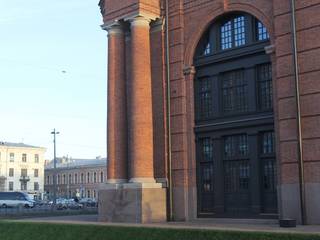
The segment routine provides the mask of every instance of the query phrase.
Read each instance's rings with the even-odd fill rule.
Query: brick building
[[[101,192],[99,211],[101,221],[128,221],[141,222],[164,221],[168,218],[187,221],[202,217],[273,218],[294,218],[300,223],[320,224],[320,133],[319,129],[320,75],[320,0],[125,0],[121,1],[101,0],[100,5],[104,23],[102,27],[108,31],[108,182],[106,189]]]
[[[106,181],[106,172],[107,162],[105,158],[87,159],[75,159],[68,157],[64,157],[60,158],[57,158],[57,162],[56,171],[54,169],[53,161],[48,162],[45,167],[45,172],[44,176],[45,182],[44,189],[48,198],[52,200],[54,189],[54,183],[53,185],[54,173],[56,172],[56,183],[57,181],[56,189],[56,193],[58,198],[72,198],[76,196],[82,198],[87,198],[98,199],[98,191],[102,188]]]

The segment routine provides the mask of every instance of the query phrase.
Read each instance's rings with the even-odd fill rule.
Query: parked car
[[[83,208],[83,204],[77,202],[73,199],[68,199],[66,202],[66,204],[67,208],[72,209],[81,209]]]
[[[97,205],[97,201],[95,199],[87,198],[83,198],[81,199],[80,199],[79,203],[83,204],[84,206],[91,207],[96,207]]]
[[[31,208],[35,206],[35,201],[30,198],[26,193],[20,192],[0,192],[0,207],[4,208],[11,207],[22,207]]]

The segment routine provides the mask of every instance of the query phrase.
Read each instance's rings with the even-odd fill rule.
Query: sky
[[[106,157],[106,108],[107,34],[100,27],[102,20],[97,0],[0,0],[0,124],[0,141],[11,142],[20,142],[47,148],[46,159],[53,159],[53,137],[50,133],[55,127],[60,133],[57,137],[57,156],[63,156],[68,155],[74,158],[94,158],[98,156]]]

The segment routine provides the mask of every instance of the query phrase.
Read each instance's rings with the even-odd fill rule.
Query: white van
[[[0,207],[4,208],[11,207],[25,207],[27,208],[34,207],[35,202],[25,193],[21,192],[0,192]]]

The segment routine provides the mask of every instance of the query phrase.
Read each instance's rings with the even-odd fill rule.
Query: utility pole
[[[53,204],[55,207],[56,203],[56,190],[57,186],[56,177],[56,135],[60,133],[55,130],[57,129],[55,129],[50,133],[54,135],[54,141],[53,139],[54,147],[54,165],[53,182]]]

